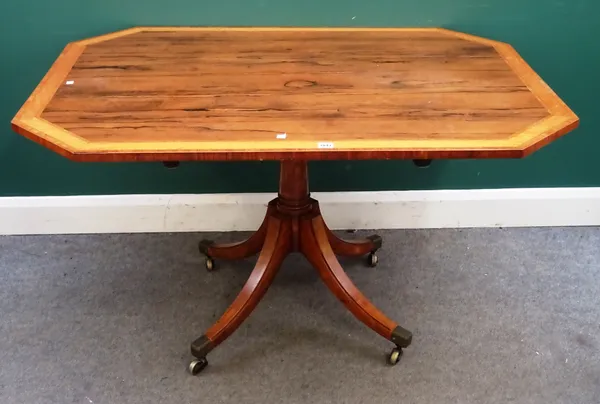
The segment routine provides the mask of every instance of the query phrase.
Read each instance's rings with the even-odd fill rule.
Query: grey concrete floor
[[[413,344],[396,367],[385,366],[385,356],[392,345],[356,321],[327,290],[302,256],[290,256],[262,303],[236,333],[209,355],[210,366],[195,378],[184,372],[190,357],[188,344],[213,323],[237,294],[252,269],[253,260],[220,263],[218,272],[206,273],[195,245],[202,236],[232,241],[247,234],[155,234],[0,237],[0,403],[97,403],[436,403],[600,403],[600,228],[548,228],[544,229],[498,229],[381,231],[384,241],[378,268],[366,268],[361,260],[341,260],[354,282],[379,308],[414,333]]]

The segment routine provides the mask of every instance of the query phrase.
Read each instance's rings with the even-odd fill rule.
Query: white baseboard
[[[533,188],[527,189],[459,190],[360,192],[312,193],[319,200],[327,224],[334,229],[372,229],[417,228],[574,226],[600,225],[600,188]],[[115,195],[48,197],[0,197],[0,234],[54,234],[225,231],[255,230],[263,218],[267,203],[275,194],[202,194],[198,195]]]

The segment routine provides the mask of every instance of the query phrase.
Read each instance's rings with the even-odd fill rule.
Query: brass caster
[[[378,263],[378,257],[375,252],[370,252],[367,258],[367,264],[371,267],[376,267]]]
[[[210,257],[206,257],[205,262],[205,266],[207,270],[207,271],[211,272],[215,270],[216,268],[216,266],[214,261],[215,260]]]
[[[192,360],[188,366],[188,371],[191,375],[195,376],[199,374],[208,364],[208,362],[206,358],[200,358],[202,359]]]
[[[396,365],[400,360],[403,354],[402,348],[396,347],[391,351],[391,352],[388,357],[388,364],[392,366]]]

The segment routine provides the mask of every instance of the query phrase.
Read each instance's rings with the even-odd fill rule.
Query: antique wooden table
[[[75,161],[158,161],[170,164],[184,160],[281,160],[279,195],[269,203],[263,224],[247,241],[224,245],[200,241],[200,251],[207,256],[206,269],[214,269],[214,259],[238,259],[260,253],[251,277],[223,316],[190,346],[194,359],[188,369],[195,375],[207,365],[206,355],[224,340],[248,317],[268,288],[286,254],[300,251],[316,269],[327,286],[358,319],[395,345],[388,362],[395,365],[413,335],[383,314],[353,285],[335,256],[368,256],[368,262],[375,266],[382,239],[377,236],[351,241],[338,239],[326,226],[316,201],[310,197],[307,176],[307,161],[329,159],[413,159],[419,165],[441,158],[517,158],[527,155],[577,126],[579,119],[508,44],[443,29],[297,28],[218,28],[150,27],[131,29],[69,44],[12,121],[13,130]]]

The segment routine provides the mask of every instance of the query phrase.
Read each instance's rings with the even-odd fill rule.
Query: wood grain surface
[[[75,160],[100,161],[318,159],[453,158],[522,157],[577,126],[579,119],[508,44],[441,29],[179,28],[136,28],[70,44],[12,122],[14,130]]]

